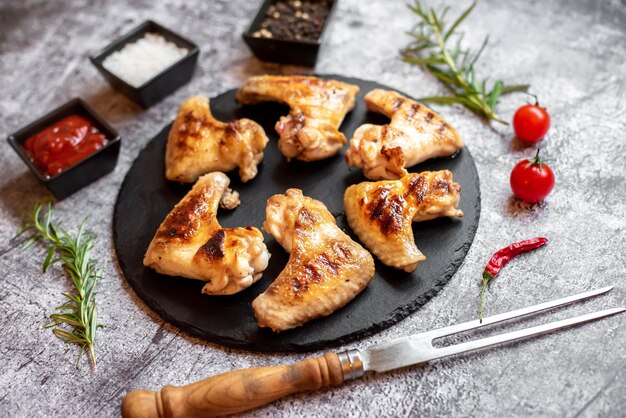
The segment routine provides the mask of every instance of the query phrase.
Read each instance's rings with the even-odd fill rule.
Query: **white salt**
[[[177,47],[174,43],[166,41],[161,35],[152,33],[146,33],[144,37],[132,43],[125,45],[122,49],[111,54],[103,61],[102,65],[109,71],[125,81],[129,84],[135,87],[139,87],[188,53],[187,49]]]

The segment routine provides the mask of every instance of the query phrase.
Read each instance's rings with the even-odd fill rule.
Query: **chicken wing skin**
[[[365,96],[366,105],[368,110],[386,115],[392,120],[388,125],[379,125],[365,124],[359,127],[350,141],[350,147],[345,156],[348,166],[362,168],[365,176],[370,180],[387,179],[398,179],[407,174],[406,168],[431,158],[451,155],[463,147],[463,142],[455,129],[436,113],[427,107],[394,91],[379,89],[374,89]]]
[[[237,101],[246,104],[253,104],[264,101],[278,101],[290,106],[289,115],[281,117],[274,127],[280,136],[278,146],[288,160],[294,158],[305,161],[314,161],[330,157],[338,153],[347,141],[345,136],[338,130],[345,116],[355,106],[355,98],[359,91],[357,86],[333,80],[322,79],[310,76],[279,76],[264,75],[249,78],[237,93]]]
[[[285,268],[267,290],[253,301],[253,307],[259,326],[268,327],[277,332],[287,330],[301,325],[315,318],[328,315],[348,303],[368,285],[374,275],[374,262],[370,253],[349,237],[336,225],[335,220],[323,203],[303,195],[300,189],[288,189],[284,195],[274,195],[268,200],[266,208],[266,220],[263,226],[290,254],[290,258]]]
[[[350,226],[365,246],[369,249],[386,265],[409,272],[414,271],[420,262],[426,259],[415,244],[411,222],[419,222],[441,217],[463,217],[463,212],[457,208],[460,196],[461,185],[453,182],[451,171],[445,170],[440,171],[408,174],[399,180],[371,182],[364,182],[348,187],[344,195],[344,209]]]
[[[256,176],[258,164],[262,161],[263,155],[268,139],[262,127],[254,121],[247,119],[241,119],[226,123],[216,120],[211,113],[208,97],[194,96],[183,101],[169,135],[166,151],[166,179],[182,182],[195,182],[200,175],[215,171],[221,171],[226,172],[238,167],[241,180],[246,182]]]
[[[222,228],[217,220],[216,215],[219,204],[231,208],[239,204],[238,196],[228,188],[229,180],[225,173],[215,172],[200,177],[188,194],[175,206],[158,229],[144,257],[144,265],[152,268],[162,274],[201,280],[207,282],[201,292],[212,295],[229,295],[243,290],[261,278],[263,272],[267,267],[270,255],[265,245],[261,231],[254,227],[234,228]]]

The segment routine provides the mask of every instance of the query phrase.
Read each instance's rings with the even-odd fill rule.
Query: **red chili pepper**
[[[483,275],[482,286],[479,303],[479,314],[480,322],[482,322],[482,303],[485,290],[489,282],[494,279],[502,268],[511,260],[521,253],[531,251],[544,245],[548,242],[548,238],[539,237],[518,242],[501,249],[494,254],[485,268]]]

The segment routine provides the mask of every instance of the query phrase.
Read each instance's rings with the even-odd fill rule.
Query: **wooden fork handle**
[[[166,386],[158,392],[140,389],[132,391],[125,396],[122,402],[122,417],[127,418],[210,417],[228,415],[256,408],[293,393],[319,389],[327,386],[341,384],[344,380],[341,362],[336,353],[328,353],[323,356],[315,358],[309,358],[291,365],[245,369],[223,373],[182,387]]]

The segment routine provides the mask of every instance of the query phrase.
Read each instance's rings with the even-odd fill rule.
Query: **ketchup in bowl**
[[[88,120],[81,116],[71,115],[58,121],[36,134],[28,138],[23,145],[29,157],[42,173],[50,177],[54,176],[69,167],[86,158],[104,146],[107,141],[106,137]]]

